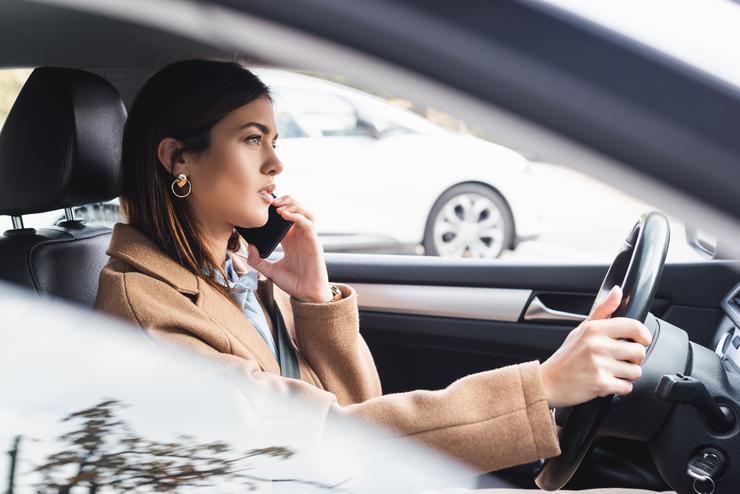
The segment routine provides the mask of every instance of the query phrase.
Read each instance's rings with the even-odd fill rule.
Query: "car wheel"
[[[506,248],[511,247],[514,234],[514,223],[512,214],[504,198],[495,191],[481,184],[461,184],[450,189],[440,196],[432,208],[427,222],[423,244],[427,255],[435,255],[446,257],[498,258]]]

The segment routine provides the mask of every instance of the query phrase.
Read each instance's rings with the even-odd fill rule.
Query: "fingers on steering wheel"
[[[618,360],[632,363],[638,365],[642,363],[646,354],[646,348],[643,344],[627,341],[611,340],[610,348],[610,352],[613,357]]]
[[[632,392],[633,387],[632,383],[626,380],[615,377],[610,377],[606,379],[605,392],[600,395],[603,396],[608,396],[613,394],[620,395],[626,395]]]
[[[638,365],[614,359],[609,359],[604,365],[605,367],[614,377],[628,381],[634,381],[640,378],[642,374],[642,368]]]
[[[649,345],[652,338],[650,333],[643,323],[633,319],[620,317],[611,319],[603,325],[606,330],[606,334],[612,338],[617,339],[628,339],[645,346]]]

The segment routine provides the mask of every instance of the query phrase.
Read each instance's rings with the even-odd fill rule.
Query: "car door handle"
[[[524,321],[564,321],[581,322],[587,318],[587,316],[580,314],[556,310],[547,307],[536,295],[531,301],[527,308],[523,317]]]

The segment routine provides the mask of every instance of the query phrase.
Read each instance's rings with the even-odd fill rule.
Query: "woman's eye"
[[[261,140],[261,136],[259,135],[251,135],[245,139],[246,142],[259,144]]]
[[[278,143],[274,142],[272,144],[273,149],[276,149],[277,148],[277,144]]]

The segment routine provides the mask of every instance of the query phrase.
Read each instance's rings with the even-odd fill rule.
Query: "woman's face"
[[[232,111],[211,129],[211,143],[209,149],[197,155],[187,155],[183,157],[186,162],[175,168],[175,173],[185,173],[191,181],[192,191],[188,198],[199,219],[207,229],[224,229],[230,231],[234,226],[247,227],[259,227],[267,223],[269,206],[276,176],[284,169],[276,155],[274,147],[278,136],[272,104],[268,97],[263,97]],[[187,169],[179,172],[180,167]]]

